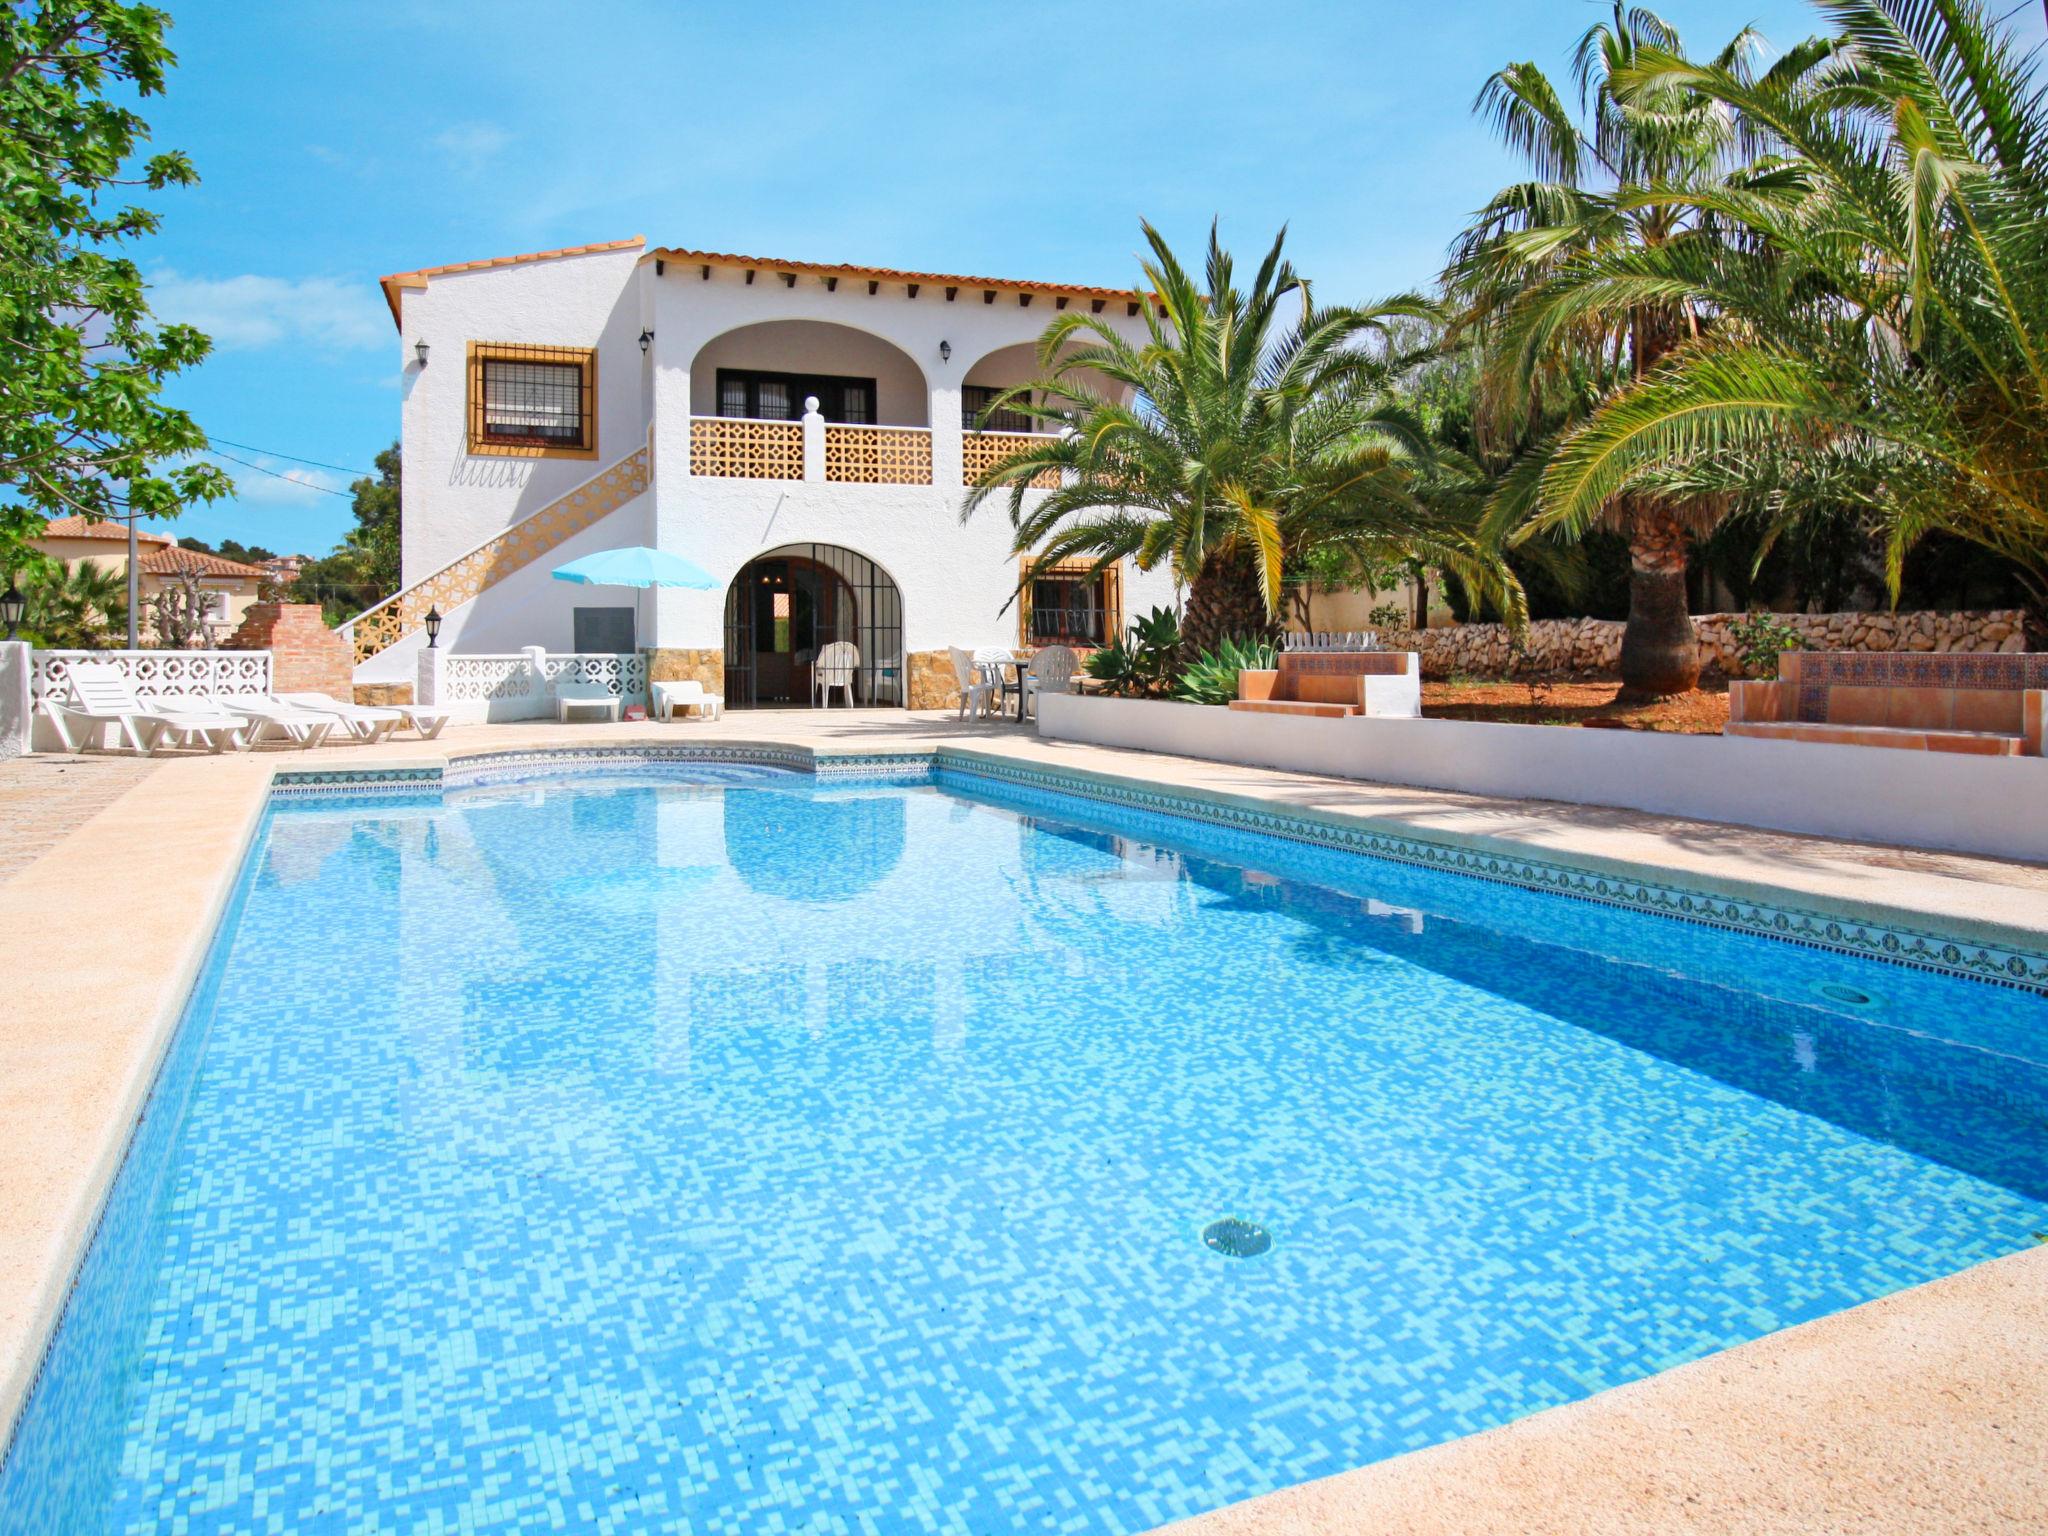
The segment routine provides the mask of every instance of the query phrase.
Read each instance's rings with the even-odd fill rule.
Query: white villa
[[[359,683],[408,683],[417,676],[429,609],[442,615],[439,648],[452,656],[520,652],[645,653],[652,679],[699,678],[736,708],[810,702],[809,664],[822,644],[848,640],[860,649],[859,703],[935,708],[954,691],[948,646],[1092,645],[1117,633],[1127,612],[1173,601],[1165,572],[1063,570],[1015,598],[1021,573],[1003,506],[961,523],[964,490],[985,467],[1015,451],[1025,418],[973,424],[995,393],[1033,376],[1035,341],[1055,312],[1081,306],[1138,334],[1145,297],[1135,291],[655,248],[638,239],[428,268],[382,279],[403,342],[404,591],[347,625]],[[719,591],[579,587],[550,579],[552,568],[594,551],[643,543],[687,557],[719,579]]]

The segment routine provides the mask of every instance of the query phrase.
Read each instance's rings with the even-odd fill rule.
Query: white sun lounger
[[[604,718],[617,722],[622,716],[623,700],[604,683],[564,681],[556,685],[557,720],[566,722],[574,710],[601,709]]]
[[[227,712],[243,716],[252,721],[251,745],[260,743],[270,731],[304,749],[320,747],[339,722],[331,715],[316,713],[268,696],[269,695],[213,695],[213,702]]]
[[[199,739],[216,752],[232,744],[238,751],[246,746],[242,720],[216,710],[204,701],[192,701],[192,707],[174,711],[152,707],[139,698],[125,674],[111,664],[79,662],[69,668],[69,699],[45,698],[42,706],[66,749],[79,754],[92,744],[103,726],[115,725],[117,739],[124,735],[134,752],[151,755],[167,736],[188,741]]]
[[[314,713],[334,717],[352,737],[360,741],[375,743],[392,734],[406,719],[395,709],[361,706],[340,701],[322,693],[307,691],[297,691],[274,695],[282,701]]]
[[[70,698],[44,698],[42,707],[66,752],[84,752],[106,724],[114,726],[117,739],[124,734],[134,751],[152,755],[166,735],[186,741],[200,740],[216,753],[229,745],[239,751],[247,747],[242,720],[212,708],[206,700],[192,700],[174,710],[145,704],[120,668],[101,662],[75,662],[70,675]]]

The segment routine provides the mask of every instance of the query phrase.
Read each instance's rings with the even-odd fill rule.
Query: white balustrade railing
[[[456,719],[471,721],[504,721],[553,716],[558,683],[602,684],[629,705],[647,703],[647,658],[642,653],[549,653],[535,646],[519,653],[467,654],[430,649],[421,651],[417,696],[421,703],[449,709]]]
[[[238,651],[196,650],[37,650],[32,653],[31,694],[35,701],[68,695],[70,667],[81,662],[116,666],[137,692],[187,697],[269,693],[272,685],[271,654],[266,650]]]

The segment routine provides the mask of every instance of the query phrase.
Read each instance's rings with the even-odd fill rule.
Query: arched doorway
[[[758,555],[743,567],[728,590],[725,619],[725,694],[728,707],[809,707],[814,702],[813,665],[821,648],[834,643],[852,644],[856,652],[854,702],[869,707],[904,707],[907,703],[901,594],[892,578],[867,557],[835,545],[785,545]]]

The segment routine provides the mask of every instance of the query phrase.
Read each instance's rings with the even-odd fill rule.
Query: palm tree
[[[1426,301],[1406,297],[1372,309],[1317,307],[1277,237],[1245,290],[1212,226],[1202,282],[1188,272],[1155,229],[1145,224],[1152,259],[1145,261],[1147,336],[1134,342],[1099,317],[1074,311],[1056,317],[1038,343],[1041,377],[1002,396],[986,409],[1025,411],[1058,431],[984,473],[964,504],[963,519],[1006,489],[1016,552],[1031,556],[1024,581],[1060,562],[1087,555],[1101,568],[1128,557],[1146,571],[1165,565],[1187,590],[1180,654],[1193,658],[1225,640],[1269,639],[1279,627],[1285,571],[1312,550],[1350,551],[1366,562],[1413,556],[1450,568],[1518,613],[1519,592],[1465,524],[1455,523],[1416,491],[1418,473],[1434,463],[1435,448],[1387,387],[1399,363],[1363,344],[1395,317],[1428,313]],[[1048,474],[1059,482],[1034,500],[1026,491]],[[1299,304],[1291,327],[1282,312],[1291,298]]]
[[[106,646],[112,630],[126,628],[126,579],[120,574],[105,570],[89,558],[70,567],[54,564],[30,578],[25,587],[26,606],[22,626],[48,648],[95,649]]]
[[[1615,84],[1646,50],[1681,57],[1678,32],[1654,13],[1615,2],[1612,17],[1589,28],[1574,50],[1573,71],[1588,124],[1582,128],[1549,78],[1532,62],[1512,64],[1489,79],[1474,105],[1506,145],[1529,161],[1535,179],[1506,187],[1482,210],[1455,249],[1445,284],[1465,302],[1464,325],[1479,334],[1488,352],[1482,387],[1484,435],[1500,443],[1526,434],[1532,422],[1582,404],[1590,380],[1596,397],[1648,376],[1699,327],[1683,294],[1615,290],[1587,278],[1590,262],[1632,252],[1684,249],[1724,238],[1720,221],[1682,202],[1651,199],[1651,190],[1716,188],[1744,163],[1736,118],[1705,93],[1674,84],[1623,96]],[[1643,485],[1617,486],[1609,497],[1564,519],[1547,506],[1531,518],[1530,492],[1556,438],[1505,486],[1492,511],[1496,533],[1525,539],[1546,529],[1576,535],[1601,522],[1627,537],[1631,558],[1630,607],[1620,655],[1625,696],[1645,698],[1696,687],[1700,662],[1685,595],[1689,544],[1727,510],[1723,499]],[[1743,79],[1757,39],[1745,29],[1719,53],[1713,68]]]
[[[1722,65],[1692,65],[1668,48],[1644,48],[1615,82],[1628,98],[1684,92],[1734,113],[1775,152],[1743,185],[1657,194],[1663,203],[1739,229],[1743,237],[1709,253],[1658,252],[1588,264],[1581,278],[1624,301],[1677,292],[1711,320],[1661,367],[1606,403],[1560,447],[1533,496],[1539,519],[1571,524],[1632,486],[1685,479],[1706,487],[1780,481],[1795,502],[1802,487],[1834,485],[1869,508],[1887,536],[1887,574],[1896,597],[1906,550],[1936,530],[1971,541],[2006,559],[2034,595],[2035,621],[2048,609],[2048,196],[2048,91],[2032,74],[2030,58],[1975,0],[1826,0],[1835,35],[1804,44],[1758,82]]]

